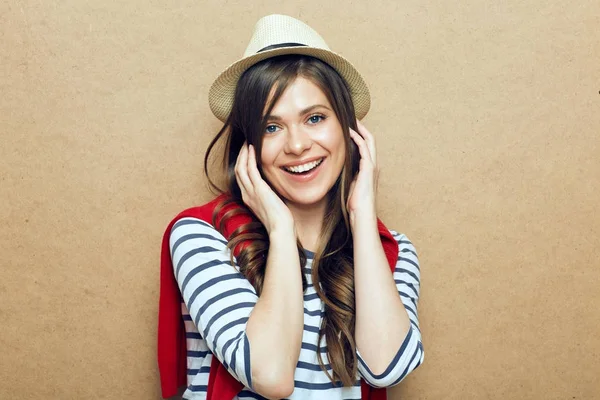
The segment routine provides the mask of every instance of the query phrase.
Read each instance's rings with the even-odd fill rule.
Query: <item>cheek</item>
[[[342,164],[344,163],[346,156],[346,143],[343,136],[341,132],[339,133],[340,134],[335,136],[335,140],[332,140],[331,143],[330,147],[336,154],[336,155]]]
[[[261,161],[263,173],[269,181],[272,176],[276,168],[274,164],[277,158],[277,152],[273,143],[263,143],[263,146],[261,150]]]
[[[336,153],[340,151],[340,150],[345,151],[345,142],[344,137],[341,126],[337,123],[333,124],[325,125],[314,134],[313,139],[314,141],[319,143],[323,147],[325,147],[328,151],[332,153]]]
[[[274,158],[274,156],[271,148],[267,143],[263,143],[263,145],[261,151],[261,162],[263,166],[263,168],[266,168],[273,164]]]

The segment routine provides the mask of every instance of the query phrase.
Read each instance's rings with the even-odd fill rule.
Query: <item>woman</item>
[[[218,140],[226,139],[223,163],[226,175],[226,188],[218,198],[203,206],[184,211],[169,224],[163,240],[159,326],[159,361],[164,397],[173,395],[178,384],[186,384],[185,399],[280,399],[385,399],[385,387],[395,385],[424,360],[416,309],[419,293],[419,266],[414,248],[405,236],[386,229],[376,216],[375,191],[377,170],[374,137],[357,121],[366,115],[370,104],[367,86],[349,62],[329,50],[320,36],[307,25],[288,16],[272,15],[259,20],[244,58],[231,66],[215,81],[210,92],[210,108],[225,124],[209,146],[204,164],[208,176],[208,159]],[[182,317],[185,325],[185,340],[175,328]],[[187,371],[179,370],[187,360]],[[185,357],[178,350],[185,348]]]

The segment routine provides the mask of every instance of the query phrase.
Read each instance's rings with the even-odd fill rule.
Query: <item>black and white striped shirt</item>
[[[180,218],[171,229],[170,246],[175,275],[184,301],[182,307],[187,339],[187,364],[188,384],[183,399],[205,399],[211,362],[214,354],[235,378],[245,386],[236,399],[262,399],[259,395],[252,392],[249,343],[245,331],[249,316],[258,299],[254,288],[238,269],[231,266],[227,241],[212,225],[195,218]],[[319,399],[346,400],[361,398],[360,377],[374,387],[388,387],[397,384],[423,361],[423,350],[417,312],[417,305],[420,288],[420,273],[417,256],[414,247],[405,235],[390,231],[399,245],[399,257],[393,274],[399,294],[410,318],[411,326],[400,348],[387,369],[380,375],[373,374],[358,352],[358,375],[354,387],[342,387],[333,384],[319,366],[316,353],[319,329],[324,310],[324,305],[313,288],[310,271],[313,255],[307,251],[308,260],[304,271],[309,285],[304,295],[304,328],[301,350],[295,373],[295,389],[289,400]],[[322,342],[323,360],[327,368],[326,342]]]

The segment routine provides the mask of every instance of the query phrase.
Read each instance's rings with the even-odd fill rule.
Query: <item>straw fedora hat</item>
[[[244,54],[243,58],[231,65],[221,73],[212,85],[209,91],[209,104],[212,112],[220,120],[224,122],[228,117],[231,111],[237,82],[244,71],[260,61],[276,56],[290,54],[297,54],[311,56],[321,60],[333,67],[345,80],[350,90],[355,109],[356,118],[361,119],[366,115],[370,107],[370,96],[368,88],[362,77],[352,64],[343,57],[331,51],[321,36],[310,27],[301,21],[288,16],[275,14],[263,17],[256,24],[253,35]]]

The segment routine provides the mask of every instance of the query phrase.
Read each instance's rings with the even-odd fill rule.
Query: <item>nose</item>
[[[284,151],[289,154],[299,155],[311,148],[312,144],[311,138],[308,132],[307,133],[303,127],[293,126],[288,128]]]

